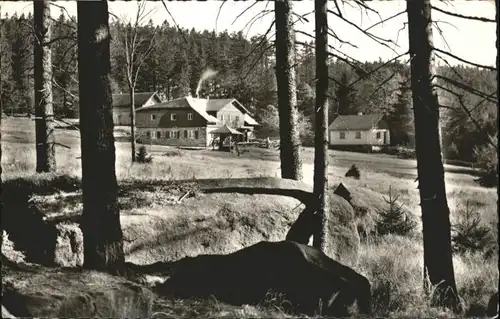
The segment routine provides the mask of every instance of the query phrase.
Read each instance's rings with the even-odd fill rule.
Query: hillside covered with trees
[[[235,97],[253,112],[261,124],[259,132],[261,136],[279,136],[274,48],[271,41],[258,36],[248,39],[243,32],[235,33],[179,29],[165,21],[162,25],[156,26],[151,22],[138,28],[138,34],[142,40],[139,50],[143,50],[153,41],[153,45],[138,74],[136,92],[157,91],[163,99],[171,99],[195,93],[201,73],[208,68],[218,71],[216,76],[204,82],[199,92],[200,97],[220,98]],[[412,100],[409,85],[410,73],[407,61],[391,61],[359,62],[346,57],[343,61],[337,58],[329,60],[329,73],[330,123],[338,115],[381,112],[387,115],[391,130],[391,141],[396,145],[414,145]],[[444,155],[448,158],[469,161],[479,160],[475,148],[487,145],[488,136],[497,134],[497,110],[493,96],[497,86],[495,72],[474,67],[458,66],[454,67],[441,63],[436,73],[465,85],[463,89],[437,78],[440,97]],[[2,44],[1,83],[1,103],[6,114],[22,114],[33,113],[34,103],[32,15],[5,15],[2,19]],[[63,12],[53,21],[52,48],[54,109],[57,117],[78,117],[78,105],[76,17],[69,18]],[[296,49],[297,71],[297,97],[300,114],[300,128],[302,141],[306,145],[312,145],[313,130],[315,63],[313,42],[305,43],[297,42]],[[128,93],[125,53],[117,39],[118,24],[114,22],[110,25],[113,38],[111,45],[112,65],[112,93]],[[463,110],[465,106],[472,111],[470,115]],[[132,25],[120,26],[130,30]],[[467,87],[474,88],[478,92],[472,92]]]

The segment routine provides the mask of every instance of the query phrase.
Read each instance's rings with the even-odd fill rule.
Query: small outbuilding
[[[381,147],[390,145],[390,132],[384,114],[365,114],[359,113],[356,115],[340,115],[336,117],[329,127],[329,142],[330,146],[355,146],[366,147],[372,150],[379,150]]]
[[[230,151],[236,142],[240,139],[243,134],[237,130],[226,125],[224,125],[210,132],[215,143],[217,144],[218,150],[223,151]],[[214,148],[217,145],[213,144]]]

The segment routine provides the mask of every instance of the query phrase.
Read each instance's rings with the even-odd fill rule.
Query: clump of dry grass
[[[7,233],[3,229],[2,234],[2,245],[1,250],[2,254],[6,257],[11,261],[17,263],[24,263],[26,258],[23,252],[19,251],[15,249],[14,244],[10,239]]]

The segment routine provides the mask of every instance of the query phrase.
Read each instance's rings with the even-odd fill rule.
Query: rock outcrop
[[[362,314],[371,314],[371,299],[370,284],[366,278],[353,270],[333,260],[314,247],[287,241],[275,242],[263,241],[228,255],[202,255],[195,257],[187,257],[178,261],[171,277],[164,283],[157,286],[156,291],[163,295],[170,295],[181,298],[190,298],[195,297],[206,298],[213,295],[217,300],[235,305],[248,304],[257,304],[263,300],[268,293],[278,293],[290,304],[288,309],[285,305],[285,310],[312,315],[317,311],[327,316],[348,316],[348,308],[356,301],[358,309]]]

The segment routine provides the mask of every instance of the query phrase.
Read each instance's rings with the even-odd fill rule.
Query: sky
[[[182,28],[220,32],[226,29],[230,32],[242,30],[244,35],[249,37],[259,34],[264,34],[274,19],[272,11],[258,20],[249,28],[247,24],[257,13],[275,8],[273,2],[237,1],[221,1],[209,0],[204,2],[192,1],[165,1],[166,5],[176,23]],[[495,66],[496,54],[496,23],[488,23],[449,16],[433,9],[433,20],[438,23],[434,28],[434,46],[469,61],[484,65]],[[381,45],[351,25],[332,14],[328,14],[329,26],[339,38],[352,44],[343,44],[331,36],[328,43],[341,52],[359,61],[388,60],[408,51],[407,17],[404,13],[395,18],[371,28],[370,32],[375,36],[393,41],[396,45],[388,44],[391,48]],[[371,1],[366,3],[379,14],[362,10],[351,2],[347,1],[339,5],[344,17],[363,29],[367,28],[380,21],[405,10],[406,5],[405,1]],[[433,5],[444,10],[460,14],[495,19],[495,5],[493,0],[487,1],[432,1]],[[295,29],[314,35],[314,2],[310,0],[294,2],[294,12],[300,15],[309,13],[306,17],[307,21],[297,21]],[[109,2],[109,11],[116,16],[122,18],[132,18],[137,11],[137,1],[125,2]],[[32,12],[32,1],[1,2],[1,14],[18,14]],[[154,24],[160,24],[165,20],[174,25],[172,18],[160,2],[149,2],[147,6],[152,12],[150,16]],[[57,6],[63,6],[70,15],[76,16],[76,1],[57,1]],[[297,41],[309,41],[313,39],[303,34],[297,32]],[[61,9],[53,6],[51,14],[56,17],[61,14]],[[441,54],[450,64],[456,64],[461,62]],[[334,2],[329,1],[329,9],[335,10]],[[242,12],[252,5],[252,7],[234,21]],[[437,63],[443,64],[444,62],[436,58]],[[274,35],[274,27],[270,35]],[[116,19],[111,14],[110,19]],[[220,16],[216,18],[220,9]],[[403,57],[403,61],[409,57]]]

